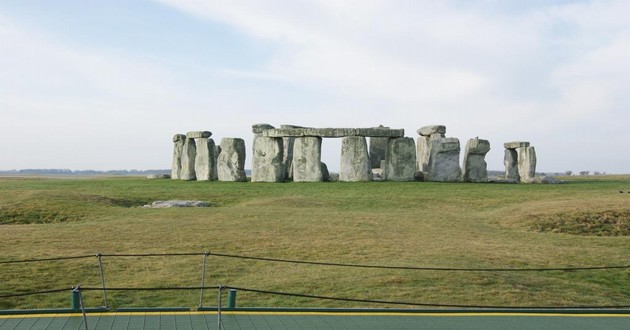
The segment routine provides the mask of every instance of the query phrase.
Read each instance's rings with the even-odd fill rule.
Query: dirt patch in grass
[[[553,214],[538,215],[532,216],[530,223],[530,228],[537,231],[542,232],[562,233],[575,235],[588,236],[630,236],[630,210],[605,210],[601,211],[570,211]]]
[[[107,206],[128,207],[135,207],[142,206],[148,203],[148,200],[119,198],[115,198],[111,197],[96,195],[82,194],[84,195],[80,195],[78,199],[82,201],[93,202],[103,205]]]

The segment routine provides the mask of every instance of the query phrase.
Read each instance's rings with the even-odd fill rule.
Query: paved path
[[[329,313],[315,312],[225,312],[222,315],[222,329],[399,329],[510,329],[515,330],[528,329],[569,329],[578,330],[583,329],[630,330],[630,314],[546,314],[524,313],[350,313],[331,312]],[[122,313],[87,313],[87,329],[217,329],[217,312],[166,312]],[[0,330],[33,330],[64,330],[68,329],[79,330],[85,329],[82,314],[35,314],[31,315],[0,315]]]

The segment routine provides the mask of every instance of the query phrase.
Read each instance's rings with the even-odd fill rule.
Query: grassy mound
[[[531,228],[537,231],[542,232],[564,233],[569,234],[587,236],[630,236],[630,210],[606,210],[604,211],[578,211],[558,213],[551,215],[541,215],[535,216],[532,222]]]

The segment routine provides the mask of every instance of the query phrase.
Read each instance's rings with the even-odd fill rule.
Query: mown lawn
[[[546,268],[621,265],[630,265],[630,238],[625,230],[630,226],[630,176],[567,178],[568,183],[557,185],[374,182],[366,183],[290,183],[278,184],[210,182],[188,182],[124,177],[77,179],[26,178],[0,178],[0,261],[82,255],[111,254],[212,252],[248,256],[356,264],[456,268]],[[370,269],[267,262],[211,256],[207,260],[206,286],[221,285],[348,298],[442,304],[510,306],[591,306],[630,305],[630,269],[578,271],[522,272],[473,272]],[[202,255],[171,257],[103,257],[107,287],[166,287],[199,286],[201,282]],[[10,264],[0,263],[0,295],[63,288],[74,286],[97,287],[101,285],[97,257],[73,260]],[[153,306],[198,306],[199,291],[115,291],[107,294],[110,307]],[[297,307],[401,307],[258,294],[239,292],[238,306]],[[0,299],[0,309],[69,307],[69,293],[63,293]],[[139,207],[155,200],[192,199],[212,203],[209,208],[149,209]],[[93,307],[102,304],[100,291],[87,291],[86,304]],[[216,305],[216,291],[208,292],[203,305]],[[587,218],[584,227],[574,224]]]

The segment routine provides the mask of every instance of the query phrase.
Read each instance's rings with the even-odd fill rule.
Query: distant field
[[[408,183],[386,182],[354,183],[296,183],[274,184],[148,180],[136,177],[63,179],[35,178],[0,178],[0,261],[93,254],[210,252],[274,258],[356,264],[456,268],[550,268],[621,265],[630,265],[630,176],[565,177],[566,185]],[[531,306],[630,305],[630,269],[538,272],[476,272],[363,269],[266,262],[208,256],[206,286],[226,285],[276,291],[351,298],[443,304]],[[138,258],[103,258],[107,287],[161,287],[200,286],[202,256]],[[0,295],[77,286],[96,287],[101,286],[97,258],[35,263],[0,264]],[[114,307],[147,306],[198,306],[199,291],[109,292],[108,303]],[[243,293],[239,293],[238,306],[297,307],[385,307],[372,305]],[[69,293],[0,299],[0,309],[69,307]],[[190,209],[147,209],[139,207],[154,200],[192,199],[210,202],[213,207]],[[86,292],[87,306],[101,305],[100,292]],[[204,305],[216,305],[216,292],[208,293]]]

